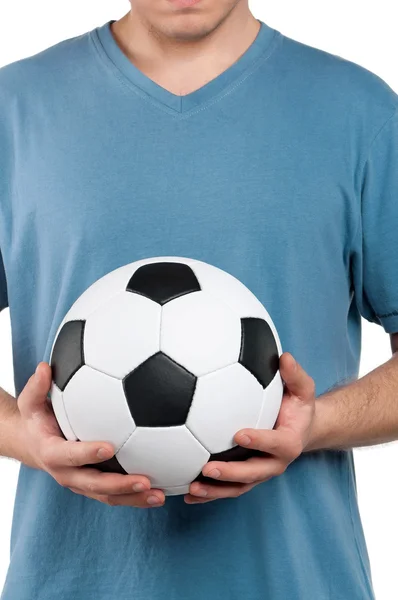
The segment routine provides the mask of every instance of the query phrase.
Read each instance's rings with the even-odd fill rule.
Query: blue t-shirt
[[[356,64],[290,39],[263,22],[254,43],[231,67],[199,89],[182,98],[164,89],[135,68],[116,43],[109,23],[0,69],[0,246],[4,268],[0,268],[0,306],[10,306],[16,391],[20,392],[40,360],[48,360],[55,333],[68,308],[91,283],[117,267],[148,256],[184,256],[206,261],[236,276],[257,295],[274,319],[284,351],[290,351],[315,380],[317,394],[358,377],[362,316],[391,332],[398,331],[398,96],[380,78]],[[182,497],[168,497],[163,508],[111,507],[63,488],[47,473],[21,465],[12,527],[11,560],[1,600],[306,600],[373,600],[370,568],[357,503],[352,451],[322,451],[303,454],[284,474],[258,486],[242,497],[186,506]]]

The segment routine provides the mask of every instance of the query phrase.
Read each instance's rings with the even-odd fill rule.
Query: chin
[[[180,9],[172,2],[168,0],[164,0],[165,9],[156,21],[152,19],[152,26],[166,36],[178,40],[192,41],[200,39],[205,37],[215,30],[224,20],[229,12],[220,0],[217,2],[209,2],[202,0],[197,4],[189,8],[184,9]]]
[[[188,41],[193,41],[201,39],[205,37],[214,31],[220,23],[220,21],[216,19],[197,14],[198,15],[176,15],[169,19],[169,23],[164,20],[159,24],[159,30],[166,36],[175,40]]]
[[[196,26],[181,27],[175,26],[177,27],[172,27],[168,30],[163,33],[173,39],[183,41],[193,41],[203,39],[213,31],[213,28],[204,27]]]

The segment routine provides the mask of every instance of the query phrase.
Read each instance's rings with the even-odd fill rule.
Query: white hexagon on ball
[[[133,432],[136,427],[126,401],[122,381],[111,377],[87,366],[82,366],[69,382],[63,394],[63,399],[66,413],[72,430],[79,439],[85,441],[106,441],[112,444],[116,452],[125,442]]]
[[[59,326],[54,339],[54,343],[59,333],[65,323],[69,321],[80,320],[86,320],[93,311],[101,305],[109,301],[112,297],[125,290],[130,279],[137,267],[133,269],[131,263],[117,268],[101,277],[92,283],[76,300],[66,314]]]
[[[193,270],[198,280],[202,290],[211,294],[231,308],[240,318],[253,317],[263,319],[268,322],[275,338],[279,353],[283,353],[278,333],[272,320],[267,310],[253,292],[248,288],[239,280],[229,273],[215,266],[210,266],[206,263],[201,261],[196,260],[190,265]]]
[[[240,318],[231,309],[209,293],[199,291],[182,296],[164,305],[162,312],[160,349],[166,354],[196,376],[203,375],[237,362],[241,345],[241,325]]]
[[[198,379],[193,400],[186,423],[187,427],[212,455],[232,448],[235,444],[233,438],[237,431],[243,428],[254,428],[259,418],[263,400],[263,388],[251,373],[239,363],[230,366],[201,377]]]
[[[117,459],[127,473],[146,475],[151,482],[152,487],[164,489],[170,494],[173,488],[178,489],[178,493],[187,493],[190,483],[200,472],[210,457],[209,453],[192,434],[185,425],[173,427],[138,427],[116,455]]]
[[[51,404],[56,418],[59,426],[66,439],[72,441],[76,441],[77,438],[73,430],[69,421],[64,402],[63,393],[53,382],[51,389]]]
[[[84,340],[84,353],[85,363],[95,369],[114,377],[121,379],[159,350],[159,338],[161,311],[160,305],[141,295],[129,292],[124,292],[117,295],[102,305],[89,316],[85,325]]]

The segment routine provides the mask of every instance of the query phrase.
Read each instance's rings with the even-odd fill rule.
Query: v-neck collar
[[[136,91],[143,93],[150,100],[177,113],[185,113],[213,99],[220,94],[227,93],[227,89],[237,84],[239,80],[246,77],[257,65],[271,53],[277,39],[281,37],[281,33],[259,20],[260,28],[255,39],[245,52],[229,67],[216,77],[193,92],[182,96],[177,95],[165,89],[147,76],[133,64],[117,43],[112,33],[111,26],[115,21],[111,20],[91,31],[93,40],[102,57],[109,61],[118,69],[119,73],[128,83],[133,85]]]

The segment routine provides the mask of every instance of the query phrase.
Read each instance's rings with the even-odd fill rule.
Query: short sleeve
[[[359,311],[364,318],[382,326],[387,333],[398,332],[398,110],[386,122],[373,141],[363,171],[361,186],[361,203],[360,216],[352,258],[352,269],[354,285],[354,293]]]
[[[7,287],[6,278],[2,256],[0,251],[0,311],[8,307],[8,302]]]

